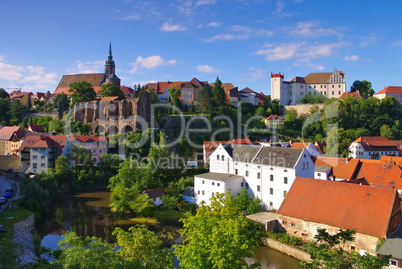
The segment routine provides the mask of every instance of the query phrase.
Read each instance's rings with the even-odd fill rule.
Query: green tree
[[[236,205],[242,210],[247,212],[247,214],[252,214],[257,213],[262,211],[262,209],[261,200],[258,198],[254,198],[250,196],[247,194],[247,190],[243,189],[240,193],[241,194],[234,199]]]
[[[370,82],[366,80],[360,81],[361,80],[358,80],[354,81],[351,87],[351,92],[358,92],[362,95],[368,95],[372,96],[375,93],[373,89],[372,88],[371,82]]]
[[[96,96],[96,93],[93,88],[91,83],[90,83],[86,81],[81,81],[83,82],[74,82],[70,84],[69,91],[71,93],[70,98],[71,96],[71,102],[70,106],[72,107],[78,102],[87,102],[95,100]]]
[[[317,229],[318,233],[315,237],[317,243],[309,243],[304,245],[311,257],[311,262],[307,262],[303,261],[299,263],[299,267],[306,268],[361,268],[379,269],[388,264],[388,256],[382,259],[368,254],[362,256],[355,252],[347,252],[342,247],[347,241],[354,241],[355,230],[345,230],[339,229],[338,233],[332,235],[327,232],[325,228],[323,229]]]
[[[124,93],[123,92],[120,87],[115,85],[112,83],[105,83],[103,84],[102,84],[100,93],[101,97],[109,97],[113,96],[113,97],[117,96],[120,99],[125,99]]]
[[[9,99],[7,98],[0,98],[0,124],[4,126],[5,125],[7,125],[9,118],[9,113],[8,113],[10,109],[10,103],[11,103]]]
[[[2,88],[0,88],[0,98],[9,98],[9,93],[8,95],[7,91]]]
[[[169,87],[168,92],[171,104],[176,107],[181,108],[182,106],[180,99],[181,93],[181,89],[175,86],[170,88]]]
[[[156,104],[160,103],[160,101],[158,97],[156,92],[152,90],[150,91],[151,97],[151,104]]]
[[[251,222],[242,214],[240,208],[236,206],[233,197],[228,193],[218,194],[211,198],[211,206],[202,205],[193,217],[190,213],[186,213],[186,218],[182,219],[184,229],[182,235],[185,239],[183,244],[174,246],[174,253],[180,261],[180,266],[183,268],[201,269],[208,268],[215,268],[219,269],[228,268],[234,269],[239,268],[250,268],[244,258],[253,257],[259,242],[258,233],[252,230]]]
[[[213,87],[212,90],[214,104],[220,112],[222,111],[225,105],[226,101],[226,94],[219,77],[217,77]]]
[[[19,100],[15,99],[11,101],[10,107],[9,114],[11,117],[11,119],[13,122],[10,121],[11,124],[15,125],[21,122],[23,117],[23,113],[25,112],[25,107],[21,104]]]
[[[62,93],[57,95],[56,95],[53,101],[53,102],[57,108],[58,116],[59,120],[62,119],[64,112],[68,110],[69,106],[69,102],[68,97],[66,94]]]
[[[198,94],[198,108],[199,112],[204,113],[210,113],[212,109],[213,105],[212,102],[213,96],[212,89],[208,86],[203,86],[200,90]]]

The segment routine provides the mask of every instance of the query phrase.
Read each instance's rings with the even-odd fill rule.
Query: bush
[[[163,207],[165,207],[169,209],[174,210],[177,208],[178,200],[179,202],[179,197],[171,195],[163,195],[162,198],[163,203]]]
[[[301,245],[302,241],[302,239],[300,238],[291,236],[286,233],[279,233],[275,232],[272,230],[271,230],[267,232],[267,236],[270,238],[282,243],[295,246],[296,245]]]
[[[192,203],[187,203],[187,202],[183,200],[177,204],[178,209],[182,212],[189,212],[193,215],[195,215],[197,207],[197,205]]]

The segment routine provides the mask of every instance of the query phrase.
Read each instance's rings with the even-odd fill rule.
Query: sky
[[[0,55],[0,87],[10,92],[20,87],[24,91],[53,93],[64,74],[103,73],[111,41],[117,75],[125,86],[162,81],[189,81],[195,77],[202,81],[215,82],[217,76],[224,83],[231,83],[240,90],[247,87],[255,91],[270,94],[270,73],[284,73],[286,81],[298,76],[305,76],[313,72],[331,72],[336,69],[345,71],[346,86],[348,90],[355,80],[367,80],[371,82],[375,93],[387,86],[402,86],[402,0],[380,2],[356,0],[352,1],[298,0],[158,0],[151,1],[121,0],[1,0]]]

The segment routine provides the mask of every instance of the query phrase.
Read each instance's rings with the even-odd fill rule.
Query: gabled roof
[[[69,138],[71,142],[78,141],[82,143],[93,142],[91,141],[96,142],[102,141],[106,142],[107,140],[106,136],[70,136]]]
[[[391,255],[392,258],[394,258],[402,260],[402,238],[388,238],[378,250],[377,253],[378,254],[386,256],[387,255]]]
[[[301,83],[305,84],[306,83],[303,77],[297,77],[297,76],[291,80],[290,83]]]
[[[402,171],[400,165],[388,164],[381,164],[378,160],[375,163],[371,162],[362,162],[360,170],[357,176],[359,178],[365,178],[370,185],[375,186],[394,187],[398,189],[402,189]]]
[[[277,147],[263,147],[262,149],[255,158],[253,163],[256,164],[285,167],[291,168],[295,167],[299,159],[301,154],[303,153],[303,149],[297,149]]]
[[[17,139],[18,139],[22,138],[25,134],[25,132],[21,127],[17,126],[4,126],[4,127],[0,129],[0,140],[10,141],[13,136],[15,135]]]
[[[335,166],[339,166],[337,165],[342,164],[347,162],[350,160],[347,158],[343,158],[328,156],[318,156],[316,157],[315,166],[321,165],[334,167]]]
[[[291,144],[291,148],[295,148],[304,149],[310,146],[311,144],[314,148],[314,145],[310,142],[294,142]]]
[[[355,92],[346,92],[342,93],[342,94],[339,98],[339,99],[343,99],[345,97],[352,97],[356,99],[362,98],[361,97],[361,96],[359,92],[357,91]]]
[[[234,162],[238,162],[251,163],[254,158],[260,149],[261,149],[262,145],[258,144],[257,145],[243,144],[235,144],[237,145],[233,145],[233,153],[232,158]]]
[[[265,119],[266,120],[283,120],[283,118],[275,114],[271,114],[270,116]]]
[[[402,87],[400,86],[389,86],[380,91],[374,94],[374,95],[383,94],[389,94],[402,93]]]
[[[254,91],[247,87],[238,92],[241,93],[249,93],[258,95],[258,93]]]
[[[31,145],[30,144],[30,148],[42,148],[46,149],[47,148],[51,149],[54,148],[58,148],[60,145],[51,138],[49,137],[51,136],[46,136],[44,137],[40,137],[40,139],[39,139]]]
[[[304,78],[306,84],[324,84],[329,82],[333,72],[317,72],[315,73],[311,73],[309,74],[305,77]],[[341,71],[338,73],[342,76],[344,76],[344,72],[342,71]]]
[[[125,97],[129,98],[131,97],[134,90],[132,88],[125,86],[121,86],[120,88],[125,96]]]
[[[398,197],[395,189],[387,188],[380,188],[340,182],[298,177],[296,178],[286,197],[278,211],[279,214],[304,220],[328,225],[344,229],[356,229],[357,232],[381,238],[387,237],[390,218]],[[399,212],[400,208],[397,204]]]
[[[351,143],[360,143],[362,146],[366,151],[377,150],[384,150],[385,147],[388,151],[390,147],[394,147],[396,151],[398,145],[395,142],[388,139],[382,136],[362,136],[360,137]]]
[[[45,133],[45,132],[44,128],[40,125],[30,125],[27,130],[28,132],[41,133]]]
[[[332,172],[332,176],[335,176],[335,178],[342,179],[347,179],[347,180],[355,178],[357,173],[358,173],[361,163],[358,159],[352,159],[347,162],[341,163],[336,166],[334,166]]]
[[[149,198],[153,199],[154,198],[162,197],[164,193],[162,189],[163,188],[154,188],[156,189],[151,189],[145,190],[141,193],[144,194],[148,194]]]
[[[223,173],[207,172],[209,173],[206,173],[195,175],[195,177],[203,178],[204,179],[220,181],[225,182],[229,180],[236,179],[244,177],[243,176],[231,174]]]

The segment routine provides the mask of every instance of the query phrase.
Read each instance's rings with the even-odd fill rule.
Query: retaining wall
[[[263,238],[262,240],[263,244],[271,248],[281,252],[302,261],[311,262],[310,255],[308,253],[301,250],[297,248],[274,240],[269,238]]]

